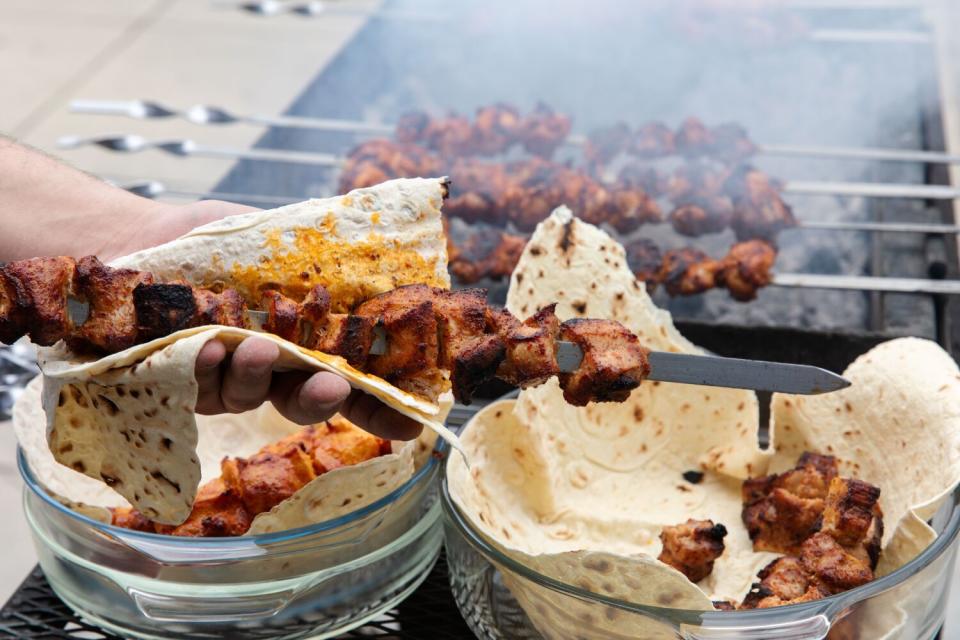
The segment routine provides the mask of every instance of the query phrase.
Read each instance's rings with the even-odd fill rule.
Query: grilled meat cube
[[[880,489],[863,481],[848,478],[834,477],[830,482],[822,518],[821,531],[828,534],[862,562],[875,569],[879,557],[881,540],[883,532],[882,513],[879,503]]]
[[[216,537],[239,536],[246,533],[252,521],[252,516],[243,503],[238,487],[222,478],[217,478],[203,485],[199,490],[192,510],[186,521],[176,526],[153,523],[157,533],[185,537]]]
[[[696,157],[710,154],[714,150],[716,143],[716,138],[713,132],[701,121],[694,117],[689,117],[681,123],[674,136],[676,151],[686,157]]]
[[[248,458],[225,458],[221,464],[221,476],[227,486],[239,488],[239,494],[244,506],[249,513],[254,515],[268,511],[293,494],[316,477],[312,460],[300,445],[292,445],[281,452],[260,452]]]
[[[591,131],[588,137],[583,152],[588,165],[596,169],[606,164],[628,148],[632,142],[630,130],[626,123],[620,122],[615,125]]]
[[[472,191],[460,194],[450,199],[444,208],[446,213],[472,223],[481,222],[500,222],[502,217],[502,210],[492,198],[484,193]]]
[[[773,241],[780,231],[796,226],[796,220],[791,209],[781,198],[779,185],[774,182],[764,173],[748,167],[735,173],[726,181],[725,189],[734,199],[734,213],[731,226],[738,240],[745,240],[757,238]]]
[[[563,142],[569,134],[571,129],[571,121],[569,117],[555,112],[545,104],[541,103],[536,106],[534,110],[522,119],[518,131],[518,138],[529,153],[546,158],[552,156],[555,151]]]
[[[428,114],[422,111],[413,111],[402,114],[397,122],[395,130],[395,139],[400,143],[410,144],[419,142],[422,138],[425,130],[430,122],[430,118]]]
[[[647,238],[639,238],[626,245],[626,257],[629,267],[638,280],[645,282],[648,291],[653,291],[657,285],[661,267],[663,263],[663,256],[658,246],[652,241]]]
[[[642,158],[658,158],[672,155],[676,150],[674,132],[662,122],[650,122],[639,127],[635,133],[629,150],[632,154]]]
[[[658,223],[662,221],[662,213],[658,204],[639,186],[634,187],[624,184],[616,184],[611,189],[611,204],[607,221],[612,226],[620,233],[630,233],[646,223]]]
[[[133,289],[133,298],[139,341],[147,341],[169,335],[179,330],[193,326],[197,316],[197,309],[193,288],[185,284],[174,284],[158,283],[148,284],[140,283]]]
[[[264,331],[271,333],[291,342],[300,343],[302,334],[300,319],[300,305],[295,301],[274,290],[266,290],[261,293],[260,308],[268,314],[267,320],[263,327]]]
[[[306,295],[300,305],[300,310],[303,315],[303,320],[316,324],[322,324],[325,320],[331,308],[331,301],[329,293],[326,288],[321,285],[315,285]]]
[[[424,148],[411,144],[399,144],[383,138],[364,142],[353,149],[348,156],[341,172],[340,187],[342,193],[356,188],[372,186],[387,179],[402,177],[413,177],[437,174],[440,170],[440,160]]]
[[[731,201],[727,196],[715,195],[707,198],[701,197],[691,197],[686,199],[675,208],[669,215],[669,219],[674,230],[679,234],[693,237],[723,231],[731,221],[733,213],[733,206]]]
[[[487,321],[487,291],[483,289],[466,289],[457,291],[431,290],[439,331],[439,364],[449,371],[454,394],[463,404],[469,404],[476,388],[494,378],[497,370],[505,355],[504,344],[498,335],[485,333]]]
[[[558,374],[565,401],[576,406],[584,406],[590,402],[625,401],[632,390],[638,386],[650,370],[647,358],[648,351],[640,345],[637,337],[616,321],[592,319],[572,319],[561,323],[561,338],[577,344],[583,352],[582,362],[575,372]]]
[[[444,375],[439,366],[439,351],[438,328],[432,296],[424,292],[431,288],[420,285],[408,285],[379,295],[360,304],[355,311],[356,315],[370,319],[373,323],[381,325],[387,337],[388,345],[386,354],[369,356],[367,368],[368,372],[378,376],[404,390],[435,400],[443,385]]]
[[[848,552],[828,533],[820,532],[809,537],[802,545],[800,551],[800,560],[802,565],[814,578],[815,583],[830,594],[840,593],[871,581],[874,576],[869,566]]]
[[[488,227],[484,227],[469,236],[465,242],[458,246],[458,254],[449,260],[450,272],[463,284],[471,284],[485,278],[500,279],[511,275],[525,247],[526,239],[520,236],[513,235]]]
[[[371,319],[355,315],[337,314],[329,314],[323,326],[316,326],[312,338],[313,342],[311,348],[328,354],[341,356],[351,365],[358,368],[364,367],[368,358],[375,336],[374,332],[375,324]]]
[[[721,524],[716,524],[711,520],[702,520],[688,519],[685,523],[673,526],[664,526],[659,536],[662,543],[662,549],[658,559],[682,572],[691,582],[699,582],[711,573],[716,559],[723,553],[725,547],[723,539],[727,534],[726,528]]]
[[[480,154],[493,155],[506,151],[517,140],[517,132],[521,123],[520,115],[513,107],[503,104],[496,104],[482,107],[478,109],[474,120],[473,131],[473,142],[475,150]]]
[[[72,348],[79,350],[91,347],[109,353],[121,351],[138,343],[138,325],[134,303],[133,291],[139,284],[153,284],[152,274],[126,269],[116,269],[103,265],[95,256],[87,256],[77,261],[76,276],[76,291],[79,298],[87,300],[90,306],[89,316],[68,341]]]
[[[618,175],[618,184],[626,186],[639,187],[651,197],[655,198],[667,193],[669,182],[669,176],[656,168],[647,166],[637,162],[632,162],[623,166]]]
[[[742,518],[756,550],[786,553],[797,555],[804,540],[819,529],[829,485],[837,473],[836,459],[830,456],[822,456],[808,452],[802,455],[794,469],[778,475],[750,479],[744,482],[742,490],[743,504]]]
[[[32,342],[42,346],[50,346],[68,335],[74,327],[67,314],[66,297],[75,290],[76,261],[68,257],[35,258],[10,262],[0,268],[0,319],[0,342],[11,343],[29,331]]]
[[[495,329],[506,349],[505,356],[497,371],[498,378],[521,388],[526,388],[539,385],[560,372],[557,360],[557,341],[560,331],[560,323],[555,314],[555,303],[541,309],[522,323],[506,310],[502,309],[491,310],[488,321]]]
[[[138,531],[154,533],[155,529],[154,523],[137,510],[131,507],[116,507],[110,508],[111,514],[111,524],[115,526]]]
[[[727,255],[722,261],[722,267],[717,275],[717,282],[726,287],[733,298],[739,301],[749,301],[755,298],[759,289],[769,284],[772,280],[771,269],[776,258],[776,251],[773,246],[763,240],[751,240],[738,243],[732,246]]]
[[[711,132],[714,139],[712,152],[715,156],[727,161],[739,161],[755,153],[757,148],[749,138],[746,131],[741,125],[734,123],[723,123],[712,128]]]
[[[722,265],[719,261],[713,260],[703,252],[692,248],[686,248],[667,250],[664,256],[662,265],[657,280],[664,284],[665,288],[670,295],[691,295],[704,292],[714,287],[716,283],[716,275]]]
[[[314,469],[318,475],[342,466],[354,465],[390,452],[390,443],[368,433],[336,415],[334,418],[313,428],[310,443]]]
[[[197,310],[194,326],[217,325],[236,327],[244,327],[246,323],[245,315],[247,308],[246,303],[237,290],[228,288],[218,293],[210,290],[194,288],[194,298]]]
[[[469,120],[465,117],[453,114],[447,117],[430,120],[423,131],[421,138],[422,142],[427,148],[437,151],[441,156],[452,157],[471,154],[473,146],[473,129]]]
[[[791,556],[786,556],[773,560],[758,573],[759,582],[754,583],[741,605],[741,609],[767,608],[822,599],[830,594],[816,583],[811,575],[798,558]]]

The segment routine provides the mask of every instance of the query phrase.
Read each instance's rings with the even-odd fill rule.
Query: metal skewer
[[[242,123],[285,128],[303,128],[353,133],[364,135],[391,135],[395,129],[392,124],[343,119],[293,116],[274,116],[239,114],[221,107],[198,104],[182,110],[171,108],[157,102],[140,100],[123,101],[76,100],[69,105],[71,112],[84,114],[121,116],[139,119],[179,118],[198,125],[212,125]],[[862,148],[807,145],[766,145],[757,146],[757,153],[768,155],[814,157],[876,161],[912,162],[943,164],[960,164],[960,155],[936,151],[910,150],[868,147]],[[574,134],[567,138],[567,144],[578,146],[587,143],[587,136]]]
[[[914,278],[779,273],[774,275],[771,285],[785,287],[830,289],[949,295],[960,295],[960,280],[933,280]],[[129,183],[113,183],[122,188],[145,197],[154,198],[164,195],[231,200],[277,204],[289,204],[303,199],[284,196],[271,196],[217,192],[206,193],[169,189],[162,183],[155,180]],[[887,226],[907,228],[911,231],[925,233],[960,233],[960,227],[948,225],[903,225],[876,223],[804,223],[805,227],[812,228],[888,231],[898,231],[902,229],[888,229]],[[928,231],[934,227],[943,229],[939,231]]]

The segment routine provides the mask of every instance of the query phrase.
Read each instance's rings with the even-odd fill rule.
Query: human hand
[[[385,439],[409,440],[417,437],[422,429],[420,424],[388,407],[372,396],[351,389],[346,380],[332,373],[275,372],[274,366],[280,354],[278,346],[269,340],[253,337],[243,341],[232,354],[228,355],[222,342],[213,339],[201,349],[196,362],[196,375],[200,388],[195,411],[202,414],[239,413],[253,409],[269,399],[280,413],[293,422],[306,425],[323,421],[338,413],[365,430]]]

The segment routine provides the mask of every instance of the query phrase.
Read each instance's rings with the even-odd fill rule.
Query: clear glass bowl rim
[[[66,516],[113,537],[140,539],[154,543],[160,542],[173,546],[186,546],[197,549],[201,548],[241,550],[293,542],[349,525],[391,504],[412,490],[438,467],[441,457],[445,457],[448,446],[441,438],[426,462],[410,479],[387,495],[368,505],[336,518],[294,529],[261,534],[216,538],[196,538],[172,536],[132,530],[104,523],[75,511],[50,496],[37,479],[30,467],[22,448],[17,447],[17,465],[26,487],[53,509]],[[238,555],[231,559],[239,559]]]
[[[895,588],[934,562],[953,544],[960,530],[960,487],[955,488],[947,497],[951,507],[948,521],[934,542],[911,561],[887,575],[845,592],[816,601],[772,608],[742,611],[705,611],[659,607],[628,602],[586,590],[540,573],[498,550],[477,530],[453,501],[448,486],[445,463],[442,473],[440,497],[446,519],[470,545],[492,563],[506,568],[527,580],[555,591],[588,602],[610,606],[670,624],[700,624],[707,620],[711,623],[751,625],[774,620],[778,622],[823,614],[832,620],[842,612],[857,603]]]

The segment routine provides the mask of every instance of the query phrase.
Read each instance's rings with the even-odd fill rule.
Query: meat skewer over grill
[[[662,283],[670,296],[684,296],[702,293],[713,288],[725,287],[732,297],[742,302],[755,299],[758,290],[772,282],[771,269],[776,257],[776,249],[765,240],[750,240],[734,244],[725,257],[714,260],[698,249],[687,247],[662,252],[656,244],[647,238],[639,238],[625,245],[628,264],[638,279],[645,282],[650,291]],[[470,235],[465,241],[458,245],[448,239],[450,270],[462,283],[471,284],[485,278],[497,279],[509,276],[513,271],[526,243],[526,238],[486,227]]]
[[[593,401],[623,401],[650,371],[646,352],[632,333],[615,321],[575,319],[560,323],[550,306],[522,322],[504,310],[488,306],[484,289],[450,291],[421,285],[410,285],[387,291],[360,304],[349,314],[332,313],[330,295],[321,285],[314,288],[299,302],[273,290],[263,291],[260,306],[266,317],[259,328],[309,349],[345,358],[353,367],[380,377],[400,388],[434,399],[448,376],[456,398],[468,403],[476,387],[499,376],[520,387],[534,386],[557,374],[567,401],[580,406]],[[63,339],[76,351],[110,353],[187,328],[212,324],[252,328],[246,301],[232,288],[217,292],[180,282],[158,283],[151,273],[108,267],[91,255],[77,260],[68,257],[36,258],[8,263],[0,269],[0,341],[9,343],[27,334],[38,345],[49,346]],[[562,368],[557,355],[562,340],[574,343],[582,355],[579,364],[569,369]],[[379,332],[387,342],[382,349],[373,348]],[[70,307],[87,306],[80,321]]]

